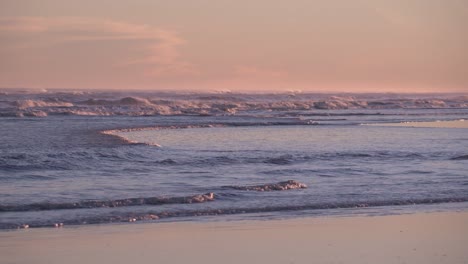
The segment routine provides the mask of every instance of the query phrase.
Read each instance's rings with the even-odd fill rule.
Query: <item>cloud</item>
[[[40,46],[47,47],[59,44],[64,45],[83,42],[98,42],[109,41],[114,44],[128,42],[135,46],[135,48],[127,50],[126,54],[116,54],[120,60],[112,66],[125,67],[144,66],[147,73],[158,76],[163,75],[192,74],[196,72],[194,66],[189,62],[182,59],[178,48],[186,42],[175,32],[144,24],[136,24],[112,20],[81,17],[9,17],[0,19],[0,38],[9,39],[14,49],[26,49]]]

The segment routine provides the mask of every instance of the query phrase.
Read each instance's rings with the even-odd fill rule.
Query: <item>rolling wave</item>
[[[161,146],[157,144],[148,144],[136,142],[130,142],[125,139],[121,139],[127,144],[132,144],[127,148],[122,148],[117,150],[112,148],[98,151],[86,151],[67,153],[57,153],[53,155],[48,153],[0,155],[0,171],[6,172],[51,171],[67,171],[75,169],[84,170],[95,168],[93,164],[98,160],[104,161],[133,162],[138,162],[142,164],[151,164],[151,166],[165,167],[169,168],[175,166],[202,166],[219,167],[235,165],[247,164],[269,165],[276,168],[284,168],[298,164],[302,164],[339,160],[362,161],[383,160],[388,161],[413,160],[418,161],[436,160],[441,161],[445,160],[458,161],[468,160],[467,155],[452,156],[454,153],[437,152],[429,153],[423,153],[392,151],[360,152],[296,153],[284,155],[279,155],[274,152],[262,152],[253,156],[248,154],[239,156],[235,156],[225,153],[209,157],[171,157],[156,159],[152,159],[144,155],[139,155],[136,149],[133,149],[133,145],[150,145],[154,147],[160,148]],[[13,179],[15,174],[10,175],[6,174],[5,177],[0,177],[0,181]],[[275,170],[273,171],[269,170],[264,173],[279,173]]]
[[[267,191],[280,191],[296,189],[303,189],[307,188],[307,185],[293,180],[290,180],[286,181],[272,184],[268,184],[249,186],[225,186],[225,188],[229,188],[237,190],[250,191],[258,191],[262,192]]]
[[[208,193],[189,196],[175,197],[154,197],[132,198],[109,200],[89,200],[65,203],[53,203],[47,202],[19,205],[0,205],[0,212],[11,212],[34,211],[63,210],[68,209],[80,209],[103,208],[123,207],[149,205],[154,206],[158,205],[179,204],[186,204],[210,202],[215,200],[216,196],[213,192],[208,192]],[[237,190],[256,191],[279,191],[308,188],[305,184],[293,180],[289,180],[283,182],[252,186],[227,186],[223,187]]]
[[[180,197],[157,197],[135,198],[112,200],[95,200],[83,201],[72,203],[50,203],[48,202],[23,205],[0,205],[0,212],[10,212],[33,211],[59,210],[70,209],[80,209],[103,208],[136,206],[147,205],[185,204],[201,203],[215,200],[215,195],[212,193],[206,193],[197,195]]]
[[[368,95],[364,94],[346,95],[302,94],[293,96],[286,94],[222,94],[218,95],[202,94],[137,93],[129,94],[102,92],[82,93],[47,92],[45,93],[6,93],[1,96],[0,117],[29,116],[44,117],[50,115],[92,115],[101,116],[122,115],[131,116],[176,115],[236,115],[261,111],[266,112],[287,112],[286,115],[309,116],[322,115],[322,113],[294,113],[294,111],[333,110],[372,110],[387,109],[468,108],[468,95],[441,95],[437,94],[419,95],[400,95],[382,94]],[[342,115],[381,115],[381,113],[354,112]]]
[[[350,202],[328,203],[317,203],[297,205],[279,206],[249,207],[239,207],[231,208],[188,210],[168,211],[127,212],[120,213],[116,212],[105,215],[96,216],[78,217],[71,219],[50,219],[45,221],[26,223],[28,222],[18,223],[0,223],[0,229],[11,229],[35,227],[60,227],[64,225],[80,225],[143,221],[156,220],[168,218],[210,216],[248,214],[282,212],[317,210],[352,209],[394,206],[426,205],[448,203],[459,203],[468,202],[468,197],[454,197],[452,198],[443,198],[407,199],[379,200],[362,202],[356,201]]]

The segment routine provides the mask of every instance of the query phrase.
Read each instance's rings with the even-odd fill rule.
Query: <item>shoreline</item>
[[[372,216],[319,217],[261,221],[254,220],[219,222],[185,222],[128,224],[69,227],[53,229],[30,229],[6,232],[0,232],[0,254],[3,263],[112,263],[141,262],[168,263],[337,263],[468,263],[468,253],[466,247],[468,240],[468,211],[461,212],[421,213],[400,215]]]

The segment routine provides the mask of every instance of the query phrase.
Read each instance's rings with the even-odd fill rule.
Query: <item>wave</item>
[[[291,155],[283,155],[279,157],[276,157],[268,158],[263,162],[266,163],[278,165],[285,165],[289,164],[293,162],[293,156]]]
[[[286,155],[279,155],[275,152],[263,152],[253,155],[241,156],[233,155],[229,152],[220,152],[223,154],[206,157],[180,157],[176,156],[157,159],[151,159],[144,155],[139,155],[140,151],[134,148],[145,148],[147,144],[135,142],[124,141],[124,144],[129,144],[128,148],[114,149],[108,149],[97,151],[91,151],[64,153],[60,152],[58,153],[18,154],[0,155],[0,172],[8,173],[21,171],[25,172],[32,171],[68,171],[76,169],[81,170],[93,169],[97,161],[137,162],[153,166],[169,168],[173,166],[208,167],[218,168],[226,166],[249,165],[259,165],[270,169],[261,173],[266,174],[277,174],[297,164],[302,164],[333,161],[340,160],[346,160],[355,162],[378,161],[383,160],[387,161],[392,160],[396,162],[403,160],[407,161],[412,160],[416,161],[439,160],[464,160],[468,159],[466,156],[451,157],[449,153],[442,152],[438,153],[425,154],[410,152],[388,151],[369,152],[303,153],[297,153]],[[163,148],[165,147],[154,143],[149,145],[153,148]],[[0,181],[4,178],[0,177]]]
[[[215,198],[214,192],[190,196],[176,197],[157,197],[135,198],[112,200],[97,200],[83,201],[72,203],[50,203],[48,202],[23,205],[0,205],[0,212],[10,212],[33,211],[58,210],[69,209],[84,209],[110,207],[125,207],[130,206],[153,205],[182,204],[202,203],[204,202],[213,201]]]
[[[249,186],[225,186],[225,188],[236,189],[234,190],[253,191],[258,191],[262,192],[267,191],[280,191],[296,189],[303,189],[307,188],[307,185],[303,183],[298,182],[294,180],[290,180],[286,181],[272,184],[257,185]]]
[[[451,198],[434,198],[412,199],[379,200],[371,201],[359,201],[328,203],[320,203],[296,205],[253,207],[238,207],[228,208],[192,210],[162,211],[130,212],[122,213],[114,212],[110,214],[98,216],[77,217],[72,219],[53,219],[44,221],[28,223],[0,223],[0,229],[6,229],[50,227],[60,227],[66,225],[80,225],[125,222],[148,221],[169,218],[212,216],[247,214],[253,214],[270,213],[275,212],[279,213],[283,212],[325,210],[372,208],[378,207],[399,206],[426,205],[449,203],[459,203],[468,202],[468,197],[455,197]]]
[[[130,94],[97,92],[93,93],[79,93],[47,92],[45,93],[9,93],[2,95],[0,116],[34,116],[33,111],[41,111],[48,115],[95,115],[99,116],[122,115],[130,116],[175,115],[232,115],[247,114],[260,111],[272,113],[279,112],[322,110],[361,110],[400,109],[426,109],[457,108],[468,109],[468,95],[392,95],[388,94],[372,95],[359,94],[351,95],[302,94],[295,96],[283,94],[218,94],[214,95],[210,94],[142,93],[134,93]],[[348,115],[378,115],[381,113],[363,113],[355,112]],[[298,116],[307,116],[322,115],[322,113],[299,113]]]
[[[99,105],[103,106],[108,105],[151,105],[152,103],[146,99],[137,97],[125,97],[117,100],[91,99],[87,99],[89,100],[79,102],[79,104],[88,105]]]
[[[124,129],[125,130],[110,130],[102,131],[99,133],[106,135],[112,136],[117,138],[126,144],[135,145],[145,145],[159,147],[163,147],[159,144],[155,143],[150,143],[138,142],[130,139],[126,137],[119,134],[119,132],[129,131],[133,131],[132,130],[128,130]]]
[[[44,100],[34,100],[29,99],[25,100],[21,100],[15,101],[11,105],[15,106],[20,109],[33,108],[55,107],[74,107],[73,103],[56,100],[42,101]]]
[[[461,155],[463,156],[459,156],[451,158],[451,160],[468,160],[468,155]]]
[[[207,193],[189,196],[175,197],[154,197],[132,198],[109,200],[89,200],[66,203],[54,203],[48,202],[19,205],[0,205],[0,212],[11,212],[34,211],[62,210],[67,209],[80,209],[103,208],[126,207],[132,206],[153,205],[184,204],[201,203],[214,201],[216,196],[212,191]],[[279,191],[308,188],[305,184],[293,180],[289,180],[283,182],[252,186],[227,186],[223,187],[237,190],[256,191]]]

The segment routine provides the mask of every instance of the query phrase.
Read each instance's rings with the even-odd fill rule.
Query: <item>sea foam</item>
[[[37,93],[30,92],[22,93],[13,91],[0,95],[0,116],[36,116],[59,115],[94,115],[99,116],[122,115],[132,116],[165,115],[237,115],[257,111],[272,111],[276,112],[293,111],[361,109],[390,109],[449,108],[468,108],[468,96],[464,95],[403,95],[381,94],[340,95],[312,94],[303,93],[299,95],[283,94],[193,94],[161,93],[138,93],[84,92],[60,92],[48,91]],[[41,110],[40,114],[34,114]]]

